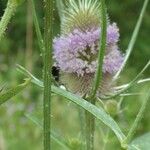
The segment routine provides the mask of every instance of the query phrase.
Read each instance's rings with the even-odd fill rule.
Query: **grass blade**
[[[144,14],[146,10],[146,8],[148,4],[149,0],[145,0],[143,6],[138,20],[134,30],[129,44],[127,49],[124,61],[120,69],[116,74],[114,77],[114,81],[115,80],[117,79],[124,68],[126,64],[133,49],[138,35],[142,22],[144,15]]]
[[[33,11],[34,24],[37,37],[38,41],[38,43],[40,50],[42,54],[43,57],[44,49],[44,44],[43,39],[40,28],[37,16],[35,8],[34,0],[31,0],[31,3]]]

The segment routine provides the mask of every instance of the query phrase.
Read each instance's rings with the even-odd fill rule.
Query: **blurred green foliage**
[[[25,114],[36,111],[41,112],[42,108],[42,93],[40,89],[33,85],[32,85],[21,94],[14,98],[9,102],[0,107],[0,150],[28,150],[26,149],[38,150],[42,150],[42,131],[32,122],[25,117]],[[25,57],[26,53],[26,36],[27,14],[27,3],[23,3],[19,8],[8,27],[5,38],[0,43],[0,88],[4,85],[4,89],[20,83],[24,77],[19,73],[16,70],[15,64],[20,64],[25,66],[28,59]],[[52,103],[52,128],[56,130],[70,142],[68,143],[73,143],[72,147],[77,146],[81,143],[75,139],[82,139],[80,131],[80,121],[78,113],[78,110],[75,105],[64,101],[62,97],[54,97]],[[114,1],[108,0],[107,2],[108,10],[111,21],[116,21],[120,29],[121,38],[120,39],[120,49],[125,52],[131,37],[132,33],[140,12],[143,1],[139,0]],[[136,45],[124,72],[121,76],[119,83],[125,83],[131,80],[141,69],[146,63],[150,57],[149,42],[150,12],[150,8],[148,8],[145,15],[141,29],[137,40]],[[130,127],[145,97],[145,95],[126,97],[122,105],[123,112],[118,115],[115,119],[117,120],[124,131],[126,133]],[[42,78],[42,58],[39,50],[35,33],[35,29],[33,29],[33,33],[32,60],[32,71],[37,77]],[[101,149],[103,143],[105,138],[101,131],[106,132],[108,129],[101,123],[97,121],[96,134],[96,139],[95,144],[97,150]],[[147,108],[143,119],[138,128],[138,133],[134,136],[141,135],[150,130],[150,113]],[[106,150],[120,150],[119,144],[116,139],[113,133],[109,132],[108,142],[106,145]],[[43,5],[42,1],[36,1],[36,8],[38,15],[41,29],[43,34]],[[59,16],[55,7],[54,30],[55,37],[59,33],[60,25]],[[145,93],[150,86],[148,82],[146,85],[133,87],[129,92]],[[6,5],[7,0],[0,0],[0,16],[2,16]],[[52,146],[54,150],[61,150],[63,149],[54,142],[53,141]],[[147,70],[143,77],[150,75],[150,70]]]

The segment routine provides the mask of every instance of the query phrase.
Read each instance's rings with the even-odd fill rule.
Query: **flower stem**
[[[94,138],[95,124],[95,119],[92,114],[88,113],[90,112],[85,111],[85,121],[86,127],[85,125],[86,137],[86,150],[94,150]],[[95,106],[95,101],[92,101],[94,102],[90,102],[93,103]]]
[[[101,0],[101,13],[100,11],[101,15],[101,32],[100,49],[98,55],[98,63],[97,70],[95,75],[95,79],[94,80],[92,90],[90,98],[91,97],[92,100],[95,97],[97,90],[99,87],[102,80],[102,76],[103,62],[104,57],[105,53],[106,45],[107,27],[107,20],[106,11],[105,0]]]
[[[105,0],[102,0],[101,3],[101,29],[102,33],[100,43],[100,49],[98,55],[98,65],[94,80],[92,90],[90,95],[87,99],[89,102],[95,105],[95,98],[98,87],[99,88],[101,80],[102,80],[102,73],[103,61],[106,47],[106,43],[107,23],[106,11]],[[95,119],[90,113],[86,111],[85,113],[86,125],[86,150],[94,150],[94,137],[95,123]]]
[[[14,14],[18,5],[18,3],[14,0],[8,0],[7,6],[5,10],[4,15],[3,15],[1,20],[0,23],[0,42],[4,34],[6,29],[7,29],[7,26],[11,18]]]
[[[44,94],[43,105],[44,125],[44,150],[50,150],[50,127],[51,109],[51,82],[51,76],[52,58],[52,36],[53,32],[52,28],[53,20],[53,0],[45,0],[45,23],[44,30],[45,28],[44,35]]]

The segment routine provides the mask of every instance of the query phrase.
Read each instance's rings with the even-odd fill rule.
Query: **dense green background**
[[[33,85],[32,85],[19,95],[0,107],[0,150],[42,150],[42,131],[31,121],[24,115],[27,113],[36,113],[36,115],[41,116],[42,104],[42,93],[41,89]],[[19,7],[8,28],[5,38],[0,43],[0,87],[4,86],[6,88],[12,87],[21,82],[24,77],[23,75],[16,71],[16,63],[25,66],[28,62],[33,74],[42,79],[42,58],[40,55],[34,28],[33,31],[33,43],[32,54],[29,59],[25,57],[28,53],[26,46],[27,6],[28,5],[25,3]],[[52,103],[52,128],[67,139],[68,143],[73,143],[75,150],[80,149],[76,147],[80,144],[77,139],[81,139],[80,130],[80,122],[78,112],[78,108],[73,104],[69,103],[61,98],[54,96]],[[117,22],[120,29],[120,33],[121,35],[119,44],[122,51],[126,51],[131,36],[137,20],[138,19],[143,1],[139,0],[113,1],[109,0],[107,3],[109,13],[111,21]],[[137,40],[136,45],[124,72],[121,76],[120,83],[126,83],[132,79],[142,68],[146,63],[150,57],[149,40],[150,15],[149,8],[148,8],[144,18],[142,26]],[[124,131],[127,132],[135,117],[145,97],[145,94],[143,95],[126,97],[122,105],[123,112],[115,118]],[[138,130],[135,136],[141,135],[150,130],[150,113],[147,109],[144,117],[138,128]],[[104,138],[101,133],[101,129],[106,133],[108,129],[99,122],[97,122],[96,133],[96,150],[101,150],[103,145]],[[109,141],[106,145],[106,150],[121,150],[113,133],[110,132]],[[36,7],[39,19],[42,32],[43,30],[43,5],[42,1],[36,1]],[[129,91],[141,93],[146,93],[147,90],[150,86],[149,82],[139,87],[134,87]],[[54,33],[56,36],[59,32],[59,27],[60,23],[56,8],[55,10],[55,16]],[[0,0],[0,15],[1,17],[8,1]],[[54,150],[60,150],[64,149],[53,142],[52,146]],[[150,73],[148,69],[142,77],[148,77]]]

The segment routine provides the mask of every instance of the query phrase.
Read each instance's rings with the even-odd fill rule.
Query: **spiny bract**
[[[68,33],[73,32],[74,29],[79,29],[77,30],[85,31],[93,28],[97,28],[100,24],[100,2],[99,4],[98,0],[68,0],[66,4],[66,7],[64,11],[62,20],[61,25],[61,30],[63,34],[64,34]]]

